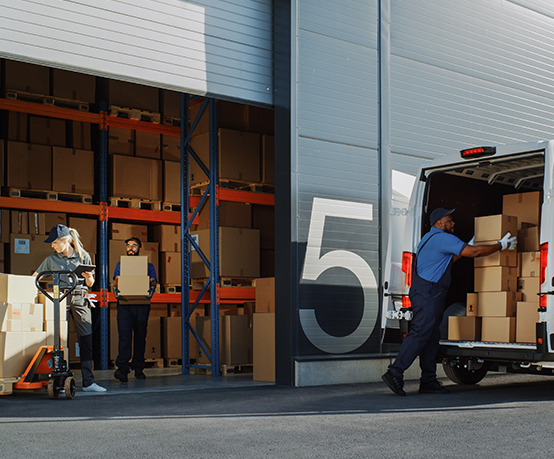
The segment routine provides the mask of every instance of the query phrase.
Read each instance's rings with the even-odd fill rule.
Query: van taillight
[[[413,273],[413,268],[414,254],[410,252],[403,252],[402,261],[402,270],[405,275],[405,285],[409,287],[411,286]]]
[[[548,243],[544,243],[540,245],[540,284],[544,283],[546,279],[546,273],[548,250]],[[542,294],[539,298],[539,307],[545,311],[547,306],[547,295]]]
[[[411,308],[411,302],[408,296],[406,295],[404,296],[402,296],[402,307],[405,308]]]

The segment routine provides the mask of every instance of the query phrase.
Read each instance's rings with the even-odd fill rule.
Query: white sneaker
[[[107,391],[107,389],[98,385],[99,384],[94,383],[82,389],[85,392],[103,392]]]

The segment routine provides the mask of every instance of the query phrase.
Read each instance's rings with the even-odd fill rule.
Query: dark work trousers
[[[414,272],[412,283],[409,293],[413,315],[410,330],[403,342],[395,362],[389,366],[390,373],[398,377],[402,377],[405,370],[411,366],[418,355],[420,359],[421,377],[421,383],[426,383],[436,379],[436,356],[439,348],[440,334],[440,327],[445,309],[446,294],[450,285],[452,261],[438,282],[434,283],[423,279]]]
[[[144,366],[147,329],[150,309],[150,304],[132,305],[123,305],[118,303],[117,310],[117,322],[119,338],[119,352],[115,363],[118,368],[125,372],[129,372],[129,363],[132,355],[132,360],[130,366],[131,370],[142,370]]]
[[[92,369],[93,354],[92,345],[92,315],[87,303],[84,299],[82,295],[70,295],[69,305],[69,309],[77,334],[80,352],[80,357],[82,380],[83,387],[87,387],[94,383],[95,381]]]

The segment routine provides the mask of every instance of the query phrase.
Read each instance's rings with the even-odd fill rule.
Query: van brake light
[[[411,302],[408,296],[407,295],[403,295],[405,296],[402,296],[402,307],[405,308],[411,308]]]
[[[539,272],[540,284],[544,283],[546,279],[546,273],[548,250],[548,243],[544,243],[540,245],[540,268]],[[539,306],[541,310],[546,311],[547,301],[547,295],[542,294],[539,298]]]
[[[410,252],[403,252],[402,259],[402,270],[405,275],[405,285],[410,287],[412,282],[413,270],[414,254]]]
[[[461,150],[460,153],[462,158],[467,159],[471,159],[486,156],[491,156],[496,154],[496,147],[490,147],[484,146],[482,147],[478,147],[469,149]]]

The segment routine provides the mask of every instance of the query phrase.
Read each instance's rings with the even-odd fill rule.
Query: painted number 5
[[[314,198],[310,222],[304,268],[302,274],[302,280],[316,281],[322,273],[331,268],[337,267],[349,270],[356,275],[364,291],[364,307],[362,317],[358,326],[350,335],[339,337],[330,335],[322,329],[317,320],[314,309],[299,309],[300,322],[305,334],[312,344],[324,352],[335,354],[347,353],[353,351],[362,345],[368,338],[376,322],[377,311],[371,311],[367,294],[369,289],[377,289],[377,284],[373,271],[367,262],[360,255],[344,250],[336,250],[328,252],[320,257],[325,221],[326,217],[337,217],[372,221],[372,204],[367,204],[319,198]]]

